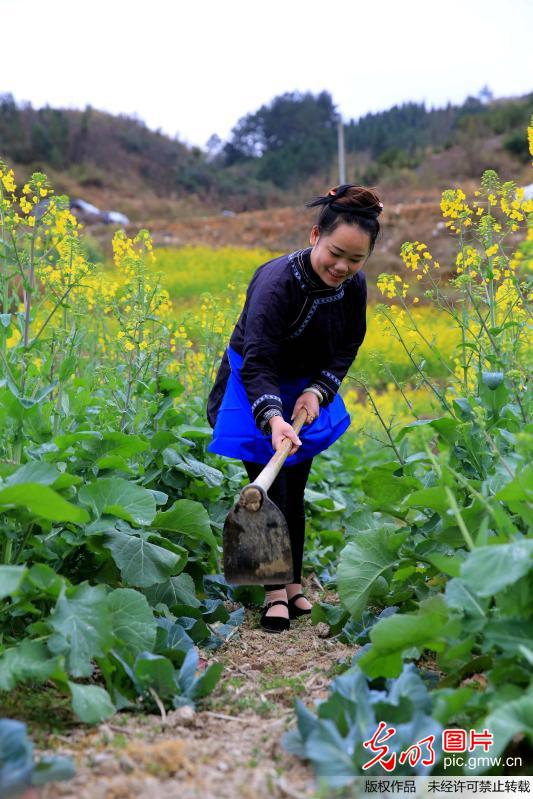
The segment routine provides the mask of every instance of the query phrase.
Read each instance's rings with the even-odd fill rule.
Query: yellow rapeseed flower
[[[16,185],[14,181],[14,174],[13,170],[10,170],[6,173],[0,172],[1,181],[6,191],[12,193],[16,192]]]

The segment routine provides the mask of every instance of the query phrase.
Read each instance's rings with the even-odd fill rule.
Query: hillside
[[[89,202],[103,211],[116,210],[129,217],[131,228],[149,227],[159,244],[201,243],[220,245],[266,246],[277,252],[304,245],[311,216],[300,210],[307,199],[338,181],[336,159],[331,147],[333,103],[328,94],[318,95],[285,94],[238,122],[227,142],[211,142],[205,152],[147,128],[139,118],[115,116],[87,107],[84,111],[19,106],[10,95],[0,95],[0,156],[15,168],[20,183],[36,170],[46,171],[56,191]],[[439,253],[439,201],[442,190],[449,187],[473,188],[484,169],[492,168],[521,185],[529,182],[526,126],[533,109],[533,94],[518,98],[502,98],[485,102],[469,97],[463,105],[430,110],[412,103],[350,121],[346,126],[348,180],[376,187],[385,202],[383,253],[395,253],[406,238],[433,240]],[[110,240],[108,227],[83,218],[92,236],[103,245]],[[296,159],[295,151],[308,148],[306,160]]]

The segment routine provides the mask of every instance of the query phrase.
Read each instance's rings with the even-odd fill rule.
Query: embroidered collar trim
[[[350,276],[337,287],[330,287],[315,273],[311,266],[310,257],[311,247],[293,252],[289,256],[289,260],[293,273],[304,290],[308,294],[317,297],[334,297],[339,294],[342,296],[344,292],[344,288],[349,282],[353,280],[354,275]]]

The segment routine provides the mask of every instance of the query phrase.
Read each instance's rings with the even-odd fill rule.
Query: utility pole
[[[344,127],[342,117],[339,115],[337,124],[338,140],[338,155],[339,177],[339,185],[346,184],[346,165],[345,152],[344,131]]]

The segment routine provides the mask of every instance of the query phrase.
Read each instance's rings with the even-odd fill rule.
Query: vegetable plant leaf
[[[47,757],[35,763],[33,753],[33,746],[26,733],[26,725],[19,721],[10,719],[0,719],[0,797],[15,797],[23,793],[32,786],[40,785],[53,780],[63,780],[70,779],[75,773],[74,765],[70,759],[61,757]]]
[[[156,514],[156,504],[152,493],[146,489],[121,478],[101,478],[82,487],[79,492],[79,502],[91,508],[97,518],[105,514],[119,517],[131,523],[143,526],[150,525]]]
[[[139,587],[148,587],[163,581],[184,566],[183,558],[169,550],[151,543],[141,536],[131,535],[116,531],[104,535],[105,546],[111,551],[114,560],[121,572],[123,580],[129,585]]]
[[[508,655],[515,655],[520,653],[520,647],[530,645],[533,638],[533,622],[524,620],[510,619],[493,619],[488,622],[484,629],[485,640],[488,645],[497,645]]]
[[[191,648],[187,653],[185,659],[177,676],[177,683],[182,694],[189,695],[190,692],[194,683],[195,673],[198,666],[198,654],[195,648]]]
[[[14,485],[24,483],[39,483],[43,485],[51,485],[59,478],[60,474],[59,470],[55,465],[41,461],[35,461],[23,465],[10,475],[6,480],[6,485]]]
[[[482,597],[489,597],[514,583],[533,568],[533,539],[523,539],[507,544],[490,545],[477,548],[468,554],[461,566],[461,577],[475,594]]]
[[[502,705],[492,712],[483,722],[483,728],[489,729],[493,735],[493,744],[491,748],[491,756],[498,756],[504,749],[514,735],[521,733],[525,735],[533,742],[533,691],[529,690],[526,695]]]
[[[175,605],[182,604],[197,607],[201,604],[196,596],[194,582],[191,576],[185,572],[181,574],[170,578],[164,582],[156,584],[144,590],[144,593],[151,605],[155,606],[160,603],[165,604],[170,608]]]
[[[13,689],[17,683],[27,680],[32,680],[36,682],[42,682],[52,677],[67,679],[62,669],[60,657],[51,657],[49,652],[44,642],[25,639],[15,646],[5,651],[0,659],[0,690],[8,691]]]
[[[24,566],[0,565],[0,600],[8,596],[13,596],[18,589],[23,577],[27,570]]]
[[[41,518],[59,522],[66,521],[81,523],[89,521],[89,516],[85,510],[70,503],[48,486],[37,483],[20,483],[0,489],[0,506],[9,507],[7,506],[23,507],[36,516]]]
[[[355,618],[359,617],[364,609],[369,595],[379,578],[391,568],[397,560],[396,550],[390,546],[392,533],[390,529],[381,528],[369,534],[357,532],[340,554],[340,561],[337,574],[337,582],[339,595],[343,604]],[[397,541],[396,548],[400,545]]]
[[[373,645],[359,657],[357,664],[370,677],[396,677],[401,673],[403,652],[414,648],[430,648],[438,651],[445,647],[440,637],[448,619],[448,609],[442,596],[438,595],[423,601],[416,613],[395,614],[389,617],[381,619],[372,629],[369,637]]]
[[[331,720],[320,720],[316,727],[309,736],[306,743],[306,755],[312,762],[317,776],[327,779],[328,784],[332,787],[340,787],[351,782],[352,778],[359,773],[353,758],[355,730],[349,738],[343,738]]]
[[[515,501],[531,501],[533,498],[533,466],[528,465],[518,471],[514,478],[496,494],[495,499],[508,502]]]
[[[166,511],[157,513],[151,525],[156,529],[176,532],[195,540],[202,540],[208,543],[211,547],[216,548],[217,542],[212,532],[208,513],[201,503],[185,499],[179,499]]]
[[[446,583],[445,592],[446,601],[449,607],[457,609],[468,615],[473,617],[486,618],[488,607],[488,601],[481,598],[472,592],[468,584],[463,580],[459,578],[454,578]]]
[[[70,674],[75,677],[89,677],[92,673],[91,659],[104,656],[112,644],[111,615],[107,606],[106,588],[102,586],[92,586],[84,583],[66,591],[66,595],[60,597],[48,621],[54,632],[47,642],[50,650],[53,654],[64,654]]]
[[[162,698],[166,698],[171,696],[176,692],[175,675],[175,670],[171,661],[162,655],[156,655],[149,652],[143,652],[137,657],[134,667],[134,674],[140,685],[146,690],[151,687]]]
[[[366,495],[371,498],[374,507],[395,509],[406,496],[414,490],[422,489],[422,485],[418,479],[408,476],[396,476],[392,473],[398,468],[395,463],[377,466],[370,470],[362,482],[362,487]]]
[[[194,647],[194,643],[190,637],[182,626],[164,617],[158,617],[157,621],[158,629],[156,648],[157,654],[163,654],[169,658],[174,659],[178,656],[180,663],[183,661],[185,653],[190,649]]]
[[[68,684],[71,691],[72,699],[72,706],[74,711],[81,721],[91,724],[96,724],[113,715],[117,711],[107,691],[101,687],[92,685],[82,685],[69,681]]]
[[[119,650],[123,647],[133,655],[145,650],[151,650],[155,644],[157,628],[156,620],[144,595],[135,590],[127,588],[121,588],[113,590],[107,597],[108,606],[110,611],[113,634],[117,642]]]
[[[223,472],[202,462],[187,454],[178,452],[173,448],[170,447],[163,450],[162,454],[165,465],[172,467],[188,475],[202,479],[210,486],[220,486],[224,480],[224,476]]]
[[[434,486],[413,492],[406,497],[403,502],[404,507],[410,507],[435,510],[444,518],[449,509],[449,502],[444,487],[440,486]]]
[[[203,698],[213,691],[219,679],[224,667],[222,663],[212,663],[205,671],[195,682],[191,691],[191,698],[195,700]]]

